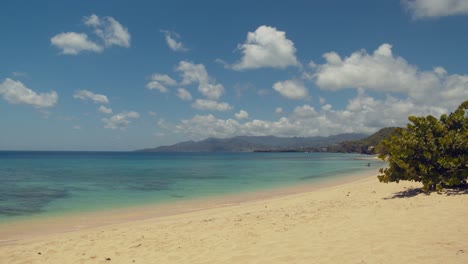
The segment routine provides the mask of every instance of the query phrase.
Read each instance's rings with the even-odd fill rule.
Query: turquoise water
[[[353,154],[313,153],[149,153],[123,152],[12,152],[2,151],[0,155],[0,222],[7,222],[26,218],[59,215],[64,213],[87,212],[104,208],[120,208],[151,203],[162,203],[172,201],[181,201],[195,198],[247,192],[278,187],[283,187],[301,184],[311,184],[335,177],[343,177],[352,173],[384,166],[382,162],[371,160],[360,160],[361,155]]]

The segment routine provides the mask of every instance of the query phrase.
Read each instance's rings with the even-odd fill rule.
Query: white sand
[[[235,205],[143,220],[134,220],[127,222],[50,235],[41,235],[7,244],[0,245],[0,263],[168,263],[468,263],[468,193],[419,195],[394,198],[396,193],[421,185],[413,183],[381,184],[374,176],[349,183],[308,192],[242,203]]]

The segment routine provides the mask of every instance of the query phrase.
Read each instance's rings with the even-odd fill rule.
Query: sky
[[[0,150],[132,150],[212,137],[224,138],[241,135],[312,136],[325,136],[343,133],[372,133],[386,126],[405,126],[409,115],[441,115],[455,110],[468,96],[468,0],[416,0],[296,1],[179,1],[45,1],[3,0],[0,6]]]

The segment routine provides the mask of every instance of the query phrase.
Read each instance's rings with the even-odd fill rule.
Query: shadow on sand
[[[409,198],[414,197],[420,195],[430,195],[430,193],[427,193],[422,190],[422,188],[409,188],[409,189],[402,191],[394,193],[393,195],[382,199],[386,200],[400,198]],[[445,196],[463,195],[468,194],[468,185],[461,185],[463,186],[458,186],[451,188],[446,188],[441,192],[440,193],[434,192],[434,194],[447,195]]]
[[[409,198],[422,194],[424,194],[424,191],[421,189],[423,188],[409,188],[409,189],[402,191],[394,193],[393,195],[389,197],[383,198],[384,200],[400,198]]]

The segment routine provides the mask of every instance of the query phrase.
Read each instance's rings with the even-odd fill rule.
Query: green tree
[[[386,151],[382,154],[378,158],[389,160],[389,164],[388,168],[382,168],[378,177],[379,181],[385,183],[403,180],[422,182],[423,186],[423,190],[427,192],[435,190],[440,191],[445,187],[451,187],[467,183],[468,175],[468,116],[464,113],[468,106],[468,101],[464,101],[457,110],[449,115],[443,115],[438,119],[430,115],[426,117],[417,117],[411,116],[407,119],[413,123],[407,125],[406,129],[402,128],[396,129],[393,135],[389,139],[382,141],[382,146]]]

